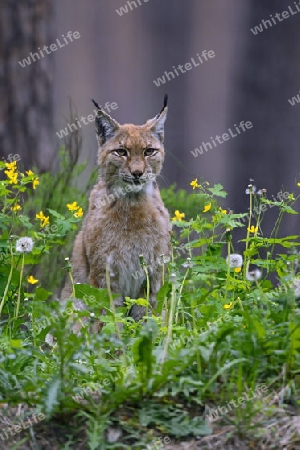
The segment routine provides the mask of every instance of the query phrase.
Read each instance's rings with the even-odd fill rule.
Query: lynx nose
[[[143,172],[139,170],[135,170],[137,171],[133,171],[132,174],[135,179],[139,179],[143,174]]]

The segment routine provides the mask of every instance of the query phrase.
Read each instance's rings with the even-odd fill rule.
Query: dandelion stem
[[[249,242],[250,230],[252,218],[253,200],[253,194],[252,187],[250,187],[249,190],[249,217],[247,231],[246,239],[244,256],[245,258],[244,265],[243,276],[244,280],[246,279],[246,275],[248,271],[249,265],[249,263],[247,253]]]
[[[116,332],[119,339],[121,338],[120,333],[120,332],[117,321],[116,320],[116,315],[115,306],[112,295],[110,283],[110,277],[108,264],[106,264],[106,280],[107,290],[110,300],[110,307],[113,313],[114,320],[115,324]]]
[[[177,323],[178,322],[179,306],[181,299],[183,287],[186,279],[189,272],[189,268],[187,268],[186,272],[183,279],[179,289],[177,306],[176,311],[175,319],[175,323]],[[184,314],[183,316],[183,323],[184,321]]]
[[[75,290],[73,277],[71,271],[72,270],[68,270],[68,272],[72,288],[72,292],[70,298],[74,298],[75,296]]]
[[[244,311],[243,305],[241,300],[240,297],[237,297],[237,301],[242,311],[243,310]]]
[[[161,364],[161,370],[164,363],[169,345],[172,338],[172,334],[173,320],[175,307],[176,301],[176,295],[175,282],[173,282],[172,285],[171,301],[169,318],[168,323],[168,331],[163,353]]]
[[[191,302],[192,309],[191,314],[192,312],[193,329],[193,333],[196,340],[199,337],[197,327],[197,321],[195,316],[196,304],[195,299],[195,295],[193,295],[192,298],[192,304]],[[201,361],[200,352],[198,346],[196,349],[196,353],[197,367],[199,377],[200,379],[202,374]]]
[[[227,271],[226,283],[225,290],[225,305],[227,302],[228,286],[230,275],[230,250],[231,244],[230,239],[228,239],[227,246],[227,260],[228,258]]]
[[[17,318],[19,313],[20,303],[20,296],[21,292],[22,282],[24,268],[24,264],[25,256],[23,252],[22,256],[21,269],[20,274],[20,278],[18,292],[17,303],[16,305],[15,316],[13,317]]]
[[[116,332],[117,337],[121,340],[121,335],[119,325],[116,318],[116,313],[115,306],[111,290],[110,281],[110,277],[108,264],[106,264],[106,282],[107,290],[110,300],[110,304],[113,315]],[[125,354],[123,351],[123,356],[124,366],[128,371],[128,366]]]
[[[149,275],[147,267],[145,263],[143,263],[142,266],[146,276],[146,298],[147,302],[146,311],[146,316],[148,316],[149,312],[149,306],[150,288],[150,284]]]
[[[3,295],[0,305],[0,315],[1,315],[3,307],[4,307],[5,300],[10,284],[12,277],[13,270],[14,266],[14,262],[12,250],[12,245],[10,246],[11,260],[11,264],[10,271],[5,289]]]

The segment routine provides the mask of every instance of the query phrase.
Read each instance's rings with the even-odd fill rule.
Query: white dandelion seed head
[[[295,296],[296,298],[300,297],[300,279],[295,277],[294,277],[292,281],[292,287],[294,291]]]
[[[255,269],[247,272],[246,275],[246,279],[249,281],[256,281],[260,279],[262,275],[262,271],[260,269],[256,268]]]
[[[54,347],[55,343],[54,344],[54,339],[53,334],[52,336],[49,332],[45,337],[45,341],[49,346]]]
[[[247,195],[254,194],[261,196],[262,195],[265,193],[266,193],[266,189],[257,189],[257,187],[254,183],[254,179],[250,178],[250,180],[249,178],[250,184],[248,184],[248,188],[245,191],[245,192]]]
[[[34,243],[33,239],[29,237],[21,237],[23,238],[19,238],[16,242],[16,251],[20,253],[28,253],[32,251]]]
[[[256,187],[251,185],[248,185],[248,187],[245,191],[245,192],[248,196],[250,193],[255,193]]]
[[[176,272],[175,274],[174,272],[170,274],[170,281],[171,283],[175,283],[177,278],[176,276]]]
[[[227,255],[226,260],[227,265],[228,263],[230,264],[230,268],[238,268],[242,267],[243,263],[243,259],[242,255],[238,254],[231,254],[230,256],[229,254],[229,261]]]
[[[192,268],[194,265],[192,261],[191,262],[191,258],[188,257],[184,263],[183,262],[182,267],[187,268]]]
[[[83,365],[81,364],[85,364],[85,362],[83,360],[79,359],[78,359],[74,361],[78,362],[76,363]]]
[[[162,254],[158,257],[157,262],[159,265],[163,265],[169,262],[170,262],[170,257],[164,254]]]

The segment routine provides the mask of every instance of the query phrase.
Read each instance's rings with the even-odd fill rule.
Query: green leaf
[[[160,289],[156,296],[156,297],[158,301],[162,301],[166,298],[164,297],[168,297],[172,289],[172,285],[170,282],[166,281]]]
[[[109,308],[110,306],[110,300],[106,289],[96,288],[88,284],[77,284],[74,286],[75,290],[75,297],[81,299],[89,305],[94,304],[100,307]]]
[[[296,211],[288,205],[283,205],[285,206],[281,206],[282,211],[283,211],[289,214],[298,214],[298,212]]]
[[[56,378],[49,383],[44,402],[45,402],[45,409],[44,409],[47,416],[48,417],[50,417],[53,412],[54,412],[56,407],[59,403],[59,396],[61,385],[61,380]]]
[[[253,319],[253,324],[256,330],[257,334],[260,339],[263,339],[265,337],[266,333],[266,332],[263,326],[260,321],[254,320]]]
[[[222,185],[218,183],[219,184],[215,184],[214,187],[206,189],[209,191],[215,196],[217,197],[226,198],[227,194],[226,190],[225,192]]]
[[[245,362],[248,360],[245,358],[240,358],[229,362],[219,369],[210,379],[206,384],[203,389],[203,393],[207,390],[216,379],[222,374],[227,371],[233,366],[240,363],[241,362]]]
[[[12,339],[11,338],[10,343],[12,348],[20,348],[22,347],[21,343],[22,345],[22,340]]]
[[[63,215],[52,209],[48,208],[47,209],[51,215],[59,219],[65,221],[63,220],[67,220],[66,219]]]
[[[35,299],[37,300],[46,301],[52,294],[52,293],[43,288],[36,288],[35,293]]]

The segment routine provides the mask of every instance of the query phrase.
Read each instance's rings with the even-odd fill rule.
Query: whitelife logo
[[[191,62],[188,62],[183,65],[179,64],[177,67],[173,66],[173,71],[167,72],[166,70],[163,75],[155,80],[153,80],[154,84],[158,87],[170,80],[175,78],[175,76],[181,76],[179,75],[185,73],[188,71],[194,68],[199,66],[210,59],[215,57],[215,55],[214,51],[210,50],[210,51],[203,50],[201,54],[201,57],[198,52],[196,60],[193,58],[190,59]]]
[[[293,15],[294,15],[300,12],[300,2],[296,3],[295,1],[294,3],[296,10],[293,10],[291,6],[288,6],[288,11],[286,10],[275,14],[275,18],[271,13],[270,16],[271,19],[262,20],[260,25],[255,26],[255,27],[250,29],[253,34],[256,35],[263,32],[264,30],[269,28],[278,23],[284,21],[282,20],[287,19]]]
[[[263,384],[256,387],[254,391],[250,388],[250,392],[244,393],[236,401],[234,400],[229,401],[226,406],[219,406],[215,409],[210,410],[206,417],[209,422],[213,422],[219,419],[221,416],[226,414],[234,408],[238,408],[239,406],[243,405],[245,401],[249,401],[254,399],[257,397],[263,397],[268,388],[265,384]]]
[[[116,10],[119,16],[123,16],[123,14],[125,14],[129,12],[128,5],[131,11],[133,11],[131,10],[138,8],[138,4],[140,6],[142,6],[141,0],[131,1],[128,0],[126,4],[120,8]],[[150,0],[143,0],[144,3],[146,3]],[[134,5],[134,8],[133,7]]]
[[[94,122],[98,111],[95,109],[93,110],[95,115],[91,114],[87,116],[81,116],[81,119],[75,118],[76,122],[74,123],[68,123],[66,127],[55,133],[61,139],[68,136],[69,132],[73,132],[77,130],[82,127],[82,123],[85,125],[87,125]],[[117,103],[113,102],[112,103],[108,102],[106,102],[104,108],[105,109],[106,109],[109,114],[111,110],[114,110],[118,108],[118,107]],[[102,109],[102,107],[100,104],[100,108]]]
[[[224,142],[241,134],[241,129],[244,133],[247,129],[251,129],[253,126],[252,122],[248,121],[247,122],[241,121],[239,125],[234,124],[235,130],[237,133],[236,135],[231,129],[231,128],[228,129],[228,133],[223,133],[222,136],[216,135],[214,139],[213,137],[210,138],[215,148],[219,144],[223,144]],[[207,153],[208,149],[214,148],[210,142],[202,142],[199,148],[194,149],[196,150],[191,150],[191,154],[192,153],[195,158],[199,155],[203,154],[203,148]]]
[[[73,39],[78,39],[81,37],[79,32],[77,31],[73,32],[69,30],[66,37],[62,35],[63,40],[66,44],[62,43],[57,37],[56,42],[57,44],[53,43],[49,46],[44,46],[41,50],[39,46],[38,48],[38,52],[40,53],[34,53],[30,52],[29,56],[21,61],[17,61],[21,66],[23,68],[30,65],[33,62],[31,61],[35,62],[38,58],[38,60],[46,56],[44,52],[49,55],[50,54],[67,45],[71,42],[73,42]],[[48,50],[49,48],[50,46],[50,50]]]
[[[292,105],[290,106],[295,106],[295,104],[299,104],[300,102],[300,94],[297,94],[298,95],[291,98],[293,99],[288,99],[288,102]],[[300,93],[300,91],[298,92]]]
[[[25,430],[41,421],[45,419],[45,415],[41,413],[37,414],[38,413],[34,413],[31,417],[32,418],[28,417],[24,421],[20,421],[12,425],[1,430],[0,438],[4,441],[9,439],[14,436],[18,433],[22,432],[22,430]]]

